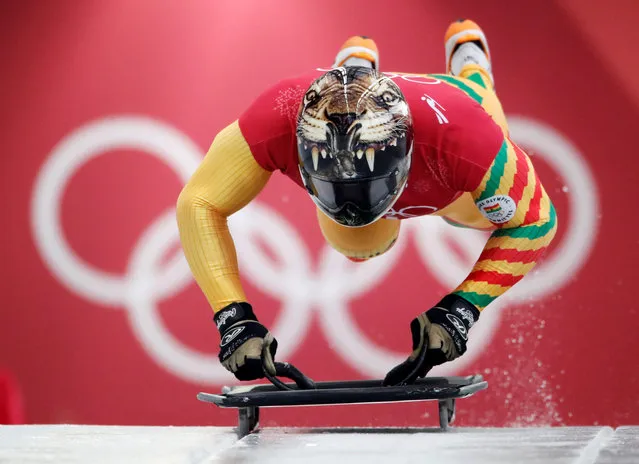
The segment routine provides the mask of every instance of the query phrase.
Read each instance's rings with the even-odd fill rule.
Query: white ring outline
[[[107,118],[86,124],[75,130],[56,145],[41,168],[35,182],[31,207],[31,225],[35,242],[48,269],[68,288],[92,302],[109,306],[116,306],[122,303],[127,287],[124,276],[118,276],[96,269],[78,257],[66,241],[59,218],[65,188],[72,175],[86,162],[111,150],[124,147],[135,149],[157,156],[177,173],[180,181],[186,182],[200,163],[202,156],[197,146],[186,136],[172,127],[150,118],[132,117]],[[168,268],[166,278],[162,278],[162,285],[156,290],[162,294],[169,295],[176,291],[178,282],[169,277],[175,274]],[[169,267],[178,266],[175,258]]]

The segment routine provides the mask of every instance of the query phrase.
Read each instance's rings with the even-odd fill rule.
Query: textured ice
[[[615,431],[609,427],[574,427],[491,429],[487,428],[461,428],[445,432],[429,429],[268,429],[238,440],[230,427],[134,427],[62,426],[0,426],[0,463],[98,463],[190,463],[239,463],[282,464],[303,462],[307,464],[320,463],[338,464],[342,463],[389,464],[411,463],[450,464],[465,463],[580,464],[639,463],[639,427],[623,427]]]
[[[616,431],[614,435],[604,448],[600,451],[596,464],[635,464],[639,463],[639,427],[619,427]]]
[[[0,426],[0,464],[66,463],[70,464],[83,463],[123,463],[203,463],[222,449],[230,447],[238,440],[232,428],[220,427],[116,427],[98,426],[48,425],[46,426]]]
[[[374,429],[367,433],[359,433],[355,430],[339,433],[285,433],[273,431],[247,437],[239,443],[220,454],[209,462],[216,463],[259,462],[261,464],[288,464],[302,461],[306,464],[325,463],[360,463],[371,464],[426,463],[430,464],[507,463],[550,463],[593,464],[597,449],[615,432],[609,428],[593,427],[589,428],[499,429],[459,429],[446,433],[435,431],[380,433]]]

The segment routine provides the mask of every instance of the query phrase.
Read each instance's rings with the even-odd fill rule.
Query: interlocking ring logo
[[[218,385],[233,378],[219,364],[216,355],[200,352],[184,345],[164,326],[157,312],[157,304],[193,284],[188,265],[180,252],[165,264],[160,258],[179,241],[174,209],[167,210],[142,232],[131,255],[124,275],[113,275],[94,267],[77,256],[64,237],[60,219],[62,197],[68,181],[84,163],[110,150],[127,148],[141,150],[168,164],[185,183],[204,157],[202,151],[186,136],[169,125],[144,117],[110,117],[84,125],[65,137],[51,152],[40,171],[33,190],[31,224],[36,245],[47,267],[66,288],[96,305],[126,309],[135,335],[156,363],[184,380]],[[317,310],[324,335],[340,357],[364,376],[381,377],[395,364],[405,359],[406,354],[389,350],[371,341],[358,326],[349,311],[349,302],[377,286],[395,269],[403,250],[413,241],[424,265],[444,287],[453,288],[467,275],[482,249],[486,239],[485,233],[450,227],[438,218],[421,217],[406,221],[398,243],[388,253],[365,263],[352,263],[327,246],[322,250],[319,265],[313,268],[308,247],[298,232],[287,220],[264,204],[253,202],[230,218],[229,223],[234,238],[243,275],[258,289],[281,303],[278,315],[271,329],[280,341],[279,358],[286,359],[299,349],[309,328],[312,312]],[[596,188],[588,167],[575,147],[551,127],[525,117],[509,117],[509,125],[513,139],[541,155],[562,178],[570,192],[571,222],[562,226],[566,230],[561,244],[535,271],[489,307],[471,333],[468,352],[456,361],[436,368],[439,375],[447,375],[461,370],[475,359],[490,340],[499,316],[499,309],[506,302],[541,298],[561,288],[582,266],[588,255],[596,235],[597,201]],[[257,239],[277,255],[277,266],[262,252]],[[462,260],[448,247],[450,242],[457,243],[467,258]]]

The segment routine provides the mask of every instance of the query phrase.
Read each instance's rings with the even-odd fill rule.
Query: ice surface
[[[639,427],[621,427],[616,430],[614,435],[599,454],[596,464],[639,464]]]
[[[319,463],[382,463],[386,464],[411,463],[444,464],[492,463],[568,463],[591,464],[593,460],[583,460],[584,451],[592,443],[598,443],[614,433],[610,428],[594,427],[590,428],[498,429],[455,429],[447,433],[436,431],[423,431],[416,433],[379,433],[373,429],[368,433],[359,433],[355,430],[339,433],[333,431],[325,433],[288,433],[268,430],[261,434],[249,436],[209,461],[215,463],[260,462],[260,464],[277,464],[299,463],[302,457],[304,464]]]
[[[224,427],[132,427],[62,426],[0,426],[0,464],[19,463],[178,463],[239,463],[282,464],[302,462],[306,464],[321,463],[337,464],[344,463],[386,464],[415,463],[444,464],[471,463],[484,464],[517,463],[580,464],[639,463],[639,427],[622,427],[615,432],[611,427],[578,427],[494,429],[460,428],[445,432],[429,429],[267,429],[238,441],[232,429]]]
[[[0,464],[18,464],[51,463],[60,464],[93,463],[97,464],[108,463],[203,463],[222,450],[231,446],[238,440],[232,428],[220,427],[123,427],[52,425],[50,426],[0,426]]]

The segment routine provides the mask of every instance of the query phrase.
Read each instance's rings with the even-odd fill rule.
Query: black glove
[[[250,304],[243,302],[229,304],[215,314],[214,319],[221,336],[219,359],[223,366],[235,375],[238,380],[252,380],[264,377],[263,365],[275,376],[274,358],[277,348],[277,342],[266,328],[257,319]]]
[[[386,376],[383,382],[384,385],[403,385],[412,383],[419,377],[423,377],[435,366],[455,359],[465,353],[469,330],[478,319],[480,312],[475,306],[463,298],[454,294],[450,294],[445,297],[434,307],[420,315],[411,322],[411,331],[413,343],[413,350],[408,359],[391,370]]]

